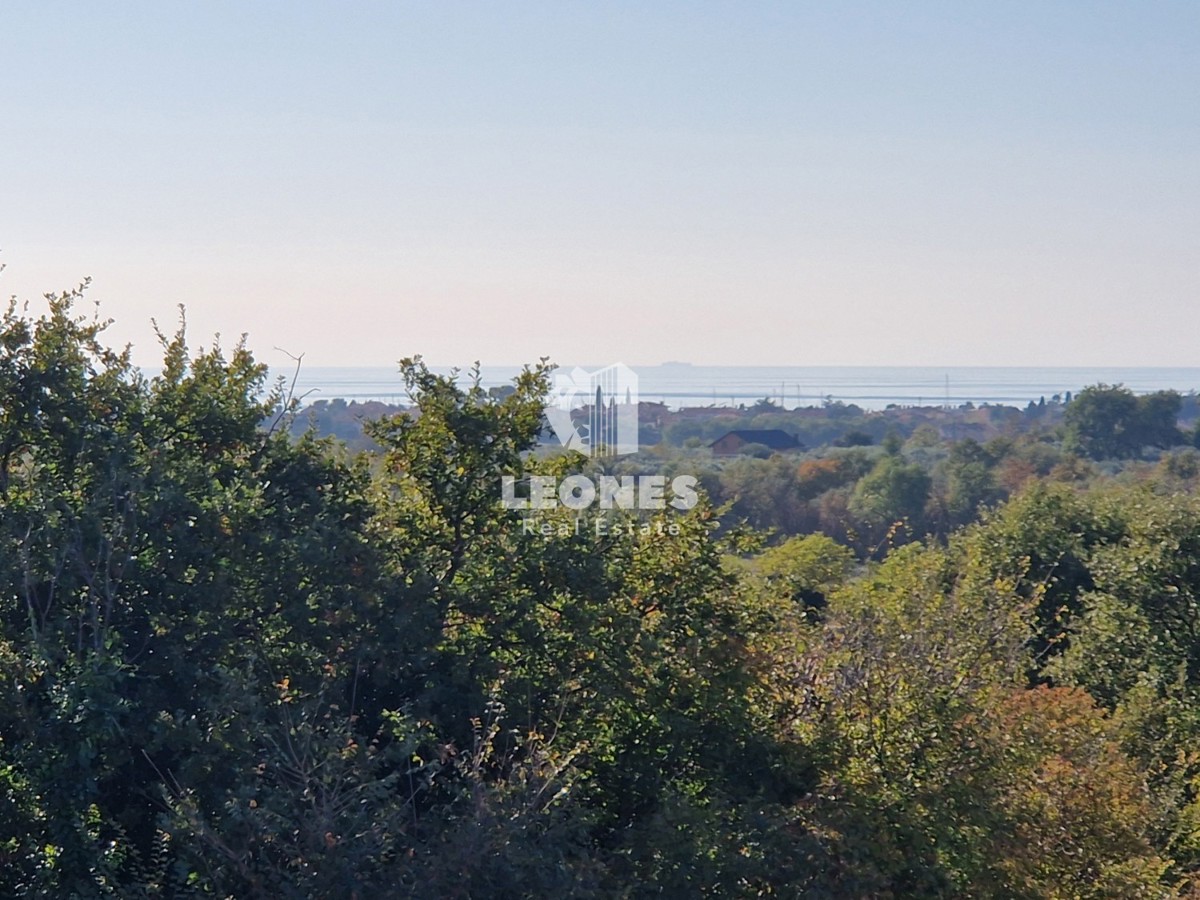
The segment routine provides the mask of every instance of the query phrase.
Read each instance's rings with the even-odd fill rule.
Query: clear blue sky
[[[246,331],[260,359],[279,364],[278,345],[316,365],[388,364],[416,352],[436,363],[521,363],[546,354],[565,362],[760,364],[1200,365],[1200,3],[990,2],[932,3],[54,3],[6,4],[0,16],[0,292],[30,299],[90,277],[118,341],[133,340],[140,363],[155,361],[149,318],[171,323],[176,303],[186,303],[195,344]]]

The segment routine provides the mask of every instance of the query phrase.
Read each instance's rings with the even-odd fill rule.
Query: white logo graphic
[[[636,373],[625,365],[618,363],[592,372],[577,367],[569,374],[557,374],[546,409],[546,416],[558,439],[568,449],[575,450],[591,457],[606,457],[638,452],[638,379]],[[581,421],[576,425],[576,411]]]

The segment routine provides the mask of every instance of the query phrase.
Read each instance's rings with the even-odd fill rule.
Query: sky
[[[185,305],[191,344],[233,343],[242,332],[260,360],[279,366],[292,354],[312,366],[385,365],[417,353],[436,365],[553,361],[652,365],[668,359],[713,365],[1200,366],[1200,2],[620,3],[288,3],[45,2],[3,5],[0,23],[0,293],[32,302],[91,278],[87,293],[143,366],[158,360],[151,319],[170,330]]]

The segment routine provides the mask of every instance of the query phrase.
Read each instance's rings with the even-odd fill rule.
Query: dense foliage
[[[244,346],[188,351],[183,330],[163,338],[162,374],[147,379],[102,341],[104,323],[77,314],[78,295],[63,295],[38,319],[11,307],[0,326],[0,895],[38,897],[754,897],[1168,897],[1197,890],[1200,848],[1200,500],[1193,491],[1200,466],[1174,455],[1134,482],[1081,487],[1068,451],[1040,441],[942,444],[916,436],[804,458],[741,459],[707,481],[730,505],[651,511],[508,509],[499,502],[501,478],[601,471],[584,458],[535,453],[550,367],[532,366],[504,393],[433,374],[416,358],[400,364],[415,407],[368,426],[380,454],[354,456],[333,441],[287,434],[293,411]],[[755,490],[792,533],[828,531],[780,540],[736,526],[737,505]]]

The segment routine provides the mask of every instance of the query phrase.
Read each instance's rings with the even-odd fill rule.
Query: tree
[[[23,817],[24,844],[8,845],[3,880],[6,893],[81,894],[208,890],[243,893],[284,873],[296,858],[287,845],[322,873],[309,886],[372,884],[371,854],[395,851],[392,812],[407,818],[409,794],[380,792],[338,813],[312,801],[317,771],[328,799],[353,791],[353,784],[407,766],[402,725],[364,735],[338,710],[351,691],[356,647],[350,640],[373,597],[368,573],[378,571],[366,533],[365,468],[346,465],[314,441],[291,442],[282,431],[261,427],[280,413],[280,394],[263,395],[265,369],[240,345],[227,360],[218,347],[191,356],[181,331],[164,341],[163,373],[148,381],[100,343],[104,322],[75,315],[78,292],[50,299],[48,315],[32,322],[10,310],[0,332],[1,368],[10,388],[4,412],[5,479],[0,503],[0,558],[4,559],[0,643],[12,663],[6,686],[19,701],[0,708],[0,767],[7,771],[13,813]],[[356,841],[329,846],[323,835],[355,833]],[[289,748],[303,734],[304,763]]]
[[[953,445],[939,473],[942,483],[942,496],[949,527],[953,528],[967,524],[975,519],[980,507],[996,502],[1001,496],[993,472],[995,461],[987,450],[970,438]]]
[[[930,477],[919,464],[906,462],[900,455],[887,455],[879,459],[871,471],[857,482],[850,501],[850,511],[872,528],[870,541],[876,542],[897,524],[905,525],[910,535],[922,534],[925,507],[932,483]]]
[[[1200,524],[1196,500],[1162,496],[1162,485],[1099,492],[1037,483],[937,548],[910,544],[866,565],[825,534],[785,540],[746,560],[747,541],[704,498],[691,510],[513,509],[501,503],[501,481],[638,472],[639,460],[612,466],[538,448],[550,366],[527,368],[506,391],[483,391],[478,374],[436,376],[417,357],[401,363],[414,407],[369,426],[381,453],[355,456],[334,442],[289,433],[296,411],[243,344],[189,351],[183,327],[163,341],[162,374],[147,379],[103,343],[104,322],[77,314],[78,292],[54,298],[37,320],[11,308],[0,324],[0,888],[3,896],[982,896],[1160,896],[1199,866]],[[895,447],[881,457],[860,450],[817,461],[738,459],[720,473],[757,516],[793,526],[814,514],[849,528],[848,505],[878,532],[925,509],[930,477]],[[950,497],[979,498],[1002,447],[960,443],[942,472]]]
[[[689,795],[719,796],[749,759],[770,770],[774,754],[750,695],[760,676],[747,647],[750,635],[770,624],[770,608],[741,591],[713,537],[718,521],[705,502],[685,514],[671,509],[646,518],[590,508],[505,509],[498,503],[501,477],[578,474],[587,461],[572,453],[546,458],[527,452],[535,443],[548,368],[530,370],[517,380],[517,390],[500,401],[480,390],[474,374],[464,386],[411,360],[402,364],[413,395],[414,411],[381,422],[370,430],[387,452],[383,527],[408,631],[399,649],[364,674],[368,694],[408,696],[410,708],[456,748],[469,746],[487,709],[520,725],[493,734],[483,756],[496,760],[521,759],[530,735],[541,736],[573,760],[579,808],[586,809],[594,837],[614,847],[630,878],[666,877],[662,845],[651,858],[640,857],[626,840],[648,841],[661,816],[701,814]],[[492,777],[503,783],[509,764],[496,761]],[[700,863],[688,855],[670,864],[685,869]]]
[[[812,534],[802,537],[793,537],[762,552],[754,562],[753,570],[766,580],[768,588],[779,592],[790,601],[798,603],[817,611],[825,606],[827,593],[843,584],[852,570],[855,560],[853,551],[823,534]]]
[[[1182,398],[1174,391],[1163,391],[1139,397],[1122,385],[1097,384],[1083,389],[1066,408],[1064,416],[1066,444],[1093,459],[1128,458],[1140,454],[1145,447],[1167,447],[1183,442],[1176,423]]]
[[[765,460],[748,457],[734,460],[720,472],[713,495],[715,502],[732,503],[731,512],[733,516],[744,519],[757,528],[774,528],[788,534],[799,533],[810,520],[800,499],[797,467],[793,459],[781,454],[774,454]]]
[[[804,661],[790,669],[798,698],[793,725],[818,752],[819,786],[796,813],[799,832],[813,835],[815,846],[801,846],[815,864],[790,886],[814,896],[895,896],[1052,897],[1163,896],[1170,863],[1151,843],[1160,821],[1137,763],[1121,746],[1119,726],[1080,689],[1026,689],[1023,675],[1030,662],[1027,640],[1035,606],[1016,593],[1016,582],[972,573],[977,548],[955,541],[947,552],[911,545],[895,552],[868,577],[833,595],[824,622],[805,637]]]
[[[1160,391],[1138,397],[1141,438],[1145,445],[1157,448],[1166,448],[1179,445],[1185,442],[1183,436],[1178,427],[1178,422],[1182,401],[1181,396],[1175,391]]]

